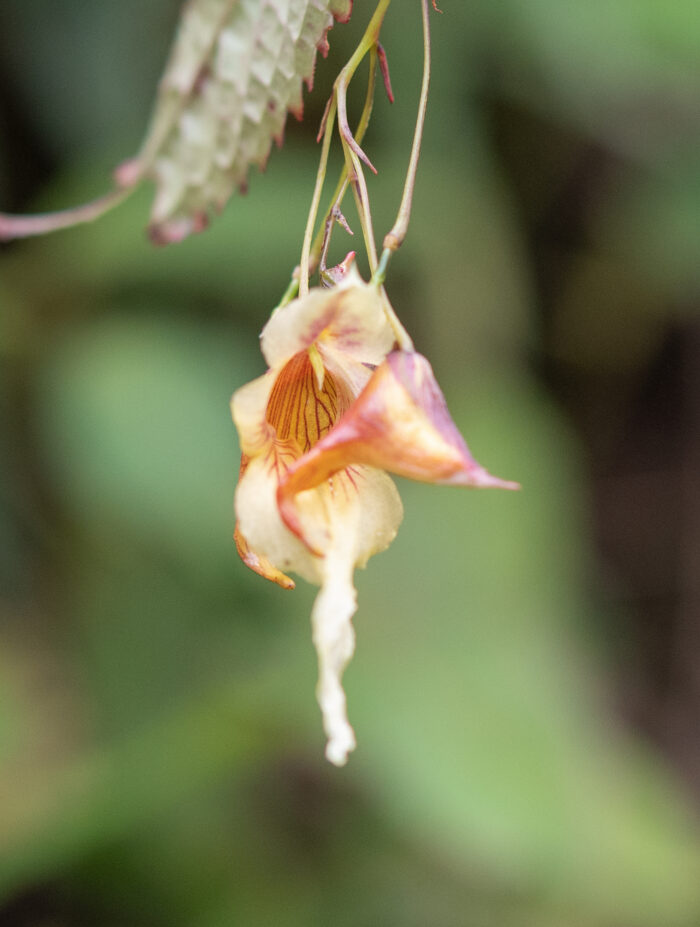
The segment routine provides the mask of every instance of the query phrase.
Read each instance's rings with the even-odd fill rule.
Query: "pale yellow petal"
[[[276,372],[270,370],[262,376],[248,383],[235,392],[231,400],[231,413],[238,432],[242,454],[252,457],[261,452],[271,438],[271,430],[266,421],[266,411],[271,392],[275,384]]]
[[[245,565],[254,572],[266,579],[275,583],[285,589],[290,590],[296,588],[293,580],[281,571],[275,568],[268,560],[251,549],[246,539],[241,532],[240,526],[237,522],[234,534],[234,538],[239,556]]]
[[[276,500],[278,481],[274,462],[267,454],[251,459],[237,486],[235,497],[235,506],[239,530],[249,548],[258,558],[263,558],[276,569],[285,573],[294,571],[309,582],[320,584],[322,580],[321,559],[317,557],[285,527],[281,520]],[[320,500],[324,488],[313,491],[312,500]],[[323,514],[322,506],[316,505],[315,512]],[[306,510],[310,509],[307,501]]]
[[[334,348],[332,343],[322,341],[318,345],[318,351],[326,370],[338,381],[344,384],[349,394],[355,399],[365,387],[371,376],[375,365],[359,361]]]
[[[306,296],[299,298],[276,310],[262,332],[261,347],[270,368],[278,368],[295,354],[318,341],[320,346],[326,344],[353,360],[375,365],[381,362],[394,344],[395,334],[388,320],[381,294],[377,287],[364,283],[353,266],[340,284],[330,289],[314,288]]]

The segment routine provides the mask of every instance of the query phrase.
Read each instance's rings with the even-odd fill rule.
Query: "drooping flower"
[[[288,570],[321,587],[312,611],[312,631],[319,662],[318,698],[328,739],[326,755],[334,764],[343,765],[356,740],[347,718],[342,674],[355,648],[351,619],[357,607],[352,572],[393,541],[403,514],[400,496],[386,471],[423,481],[469,486],[517,487],[491,476],[475,462],[451,418],[428,361],[416,352],[395,349],[397,321],[389,316],[384,298],[377,286],[364,283],[349,261],[339,282],[332,289],[317,289],[275,311],[261,335],[261,348],[270,369],[265,374],[237,391],[232,398],[232,414],[238,429],[242,451],[241,472],[236,495],[236,544],[244,563],[263,576],[289,589],[295,587]]]

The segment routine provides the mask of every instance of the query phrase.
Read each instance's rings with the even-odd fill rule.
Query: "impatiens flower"
[[[385,471],[423,481],[468,486],[518,488],[489,475],[473,458],[452,420],[427,359],[412,351],[396,350],[396,322],[379,288],[363,282],[353,265],[332,289],[317,289],[275,311],[261,335],[261,347],[270,370],[236,392],[231,402],[242,450],[241,473],[236,495],[236,543],[242,559],[252,570],[290,590],[295,585],[286,573],[290,570],[321,587],[312,611],[313,639],[319,659],[318,698],[328,739],[326,753],[329,761],[342,766],[356,741],[347,717],[342,675],[355,647],[351,619],[357,607],[352,572],[392,542],[404,513],[396,487]]]

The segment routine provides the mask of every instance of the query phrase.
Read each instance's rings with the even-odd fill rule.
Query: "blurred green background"
[[[314,590],[301,584],[293,594],[270,586],[239,564],[231,537],[238,450],[227,402],[233,390],[263,369],[256,337],[297,261],[319,153],[313,139],[332,80],[364,28],[374,4],[357,1],[351,24],[335,28],[302,124],[288,123],[286,144],[208,231],[179,245],[157,250],[145,240],[150,188],[95,225],[1,248],[0,257],[0,921],[3,927],[258,927],[693,927],[700,922],[700,668],[700,260],[700,8],[695,0],[442,0],[443,16],[433,15],[434,80],[412,226],[387,280],[393,304],[432,363],[473,453],[494,473],[523,483],[521,494],[473,493],[402,483],[406,519],[394,545],[359,574],[358,651],[345,677],[359,748],[343,771],[325,763],[308,618]],[[0,7],[0,209],[18,212],[68,206],[104,192],[111,168],[138,149],[177,18],[178,1],[1,0]],[[365,147],[380,173],[369,181],[378,236],[390,227],[400,195],[418,95],[421,49],[418,3],[395,0],[382,32],[397,100],[392,108],[380,93]],[[336,232],[334,258],[351,246]]]

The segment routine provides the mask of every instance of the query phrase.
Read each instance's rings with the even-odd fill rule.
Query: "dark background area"
[[[159,250],[146,240],[150,188],[92,226],[0,248],[0,923],[13,927],[112,925],[473,925],[477,927],[670,927],[700,923],[697,811],[700,777],[700,260],[700,9],[688,0],[446,2],[433,18],[434,77],[412,226],[386,282],[393,304],[436,370],[453,413],[478,460],[524,487],[517,496],[401,484],[407,516],[395,544],[359,577],[358,652],[347,674],[349,709],[360,745],[344,771],[325,764],[308,621],[313,589],[284,593],[244,570],[231,539],[238,450],[227,407],[231,392],[263,369],[256,338],[298,258],[317,162],[315,134],[334,76],[351,53],[373,9],[358,0],[350,25],[335,27],[302,123],[288,122],[285,145],[204,234]],[[111,169],[138,149],[178,15],[176,0],[106,2],[5,0],[0,5],[0,210],[16,212],[61,208],[106,191]],[[419,5],[395,0],[382,31],[397,100],[392,108],[379,93],[365,147],[380,173],[369,181],[377,236],[389,229],[399,200],[412,132],[421,68]],[[337,259],[348,249],[336,232]]]

